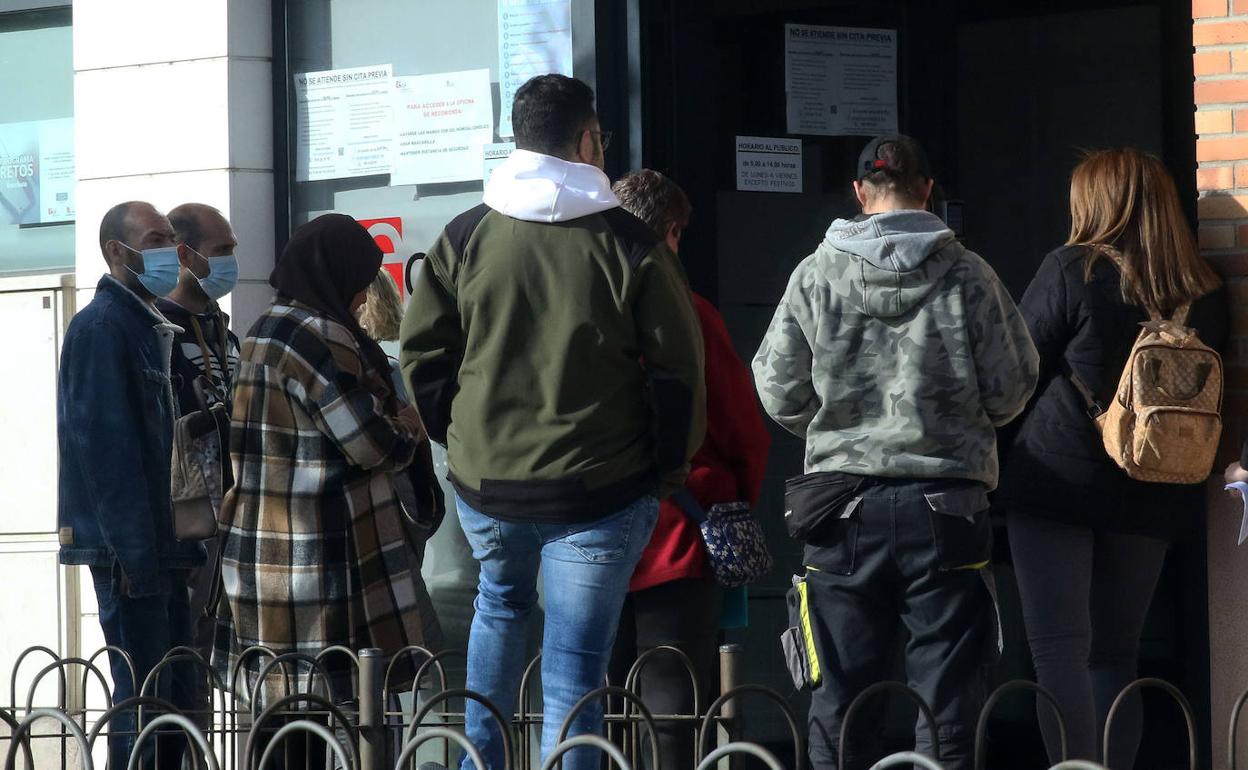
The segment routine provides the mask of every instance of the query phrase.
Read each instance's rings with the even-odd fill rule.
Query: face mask
[[[209,275],[203,278],[197,278],[201,288],[208,297],[213,300],[218,300],[231,292],[237,282],[238,276],[238,264],[234,254],[212,257],[205,257],[194,250],[190,250],[205,259],[209,265]]]
[[[127,270],[134,274],[142,286],[155,297],[165,297],[176,287],[180,273],[180,264],[175,246],[138,250],[122,243],[123,247],[142,256],[145,270],[142,274],[136,272],[127,265]]]

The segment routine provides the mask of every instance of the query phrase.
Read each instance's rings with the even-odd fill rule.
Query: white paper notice
[[[297,181],[310,181],[390,173],[394,141],[392,66],[386,64],[368,67],[295,74],[297,124],[295,177]]]
[[[511,119],[511,111],[516,91],[528,80],[537,75],[555,73],[572,76],[572,32],[570,0],[498,0],[499,79],[500,93],[500,111],[499,136],[509,137],[514,135]]]
[[[1243,503],[1243,512],[1238,539],[1238,545],[1242,545],[1248,538],[1248,483],[1240,482],[1235,482],[1224,487],[1228,491],[1237,491]]]
[[[507,159],[515,149],[515,145],[512,141],[503,143],[492,143],[485,146],[483,154],[483,180],[488,184],[492,172]]]
[[[467,71],[417,76],[401,76],[394,79],[395,99],[395,125],[397,139],[391,185],[438,183],[482,180],[482,148],[493,140],[493,113],[488,68]]]
[[[785,83],[788,133],[795,134],[872,136],[897,132],[898,123],[897,86],[897,30],[787,24],[785,28]]]
[[[737,191],[755,191],[797,193],[802,192],[802,144],[800,139],[792,139],[738,136],[736,142]]]

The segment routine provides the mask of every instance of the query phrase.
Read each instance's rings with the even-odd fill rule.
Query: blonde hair
[[[388,271],[382,267],[367,289],[366,299],[359,311],[359,323],[368,335],[378,341],[392,341],[398,338],[403,311],[400,295],[394,279]]]
[[[1220,279],[1199,253],[1182,211],[1175,183],[1160,159],[1130,147],[1091,152],[1072,173],[1070,196],[1072,226],[1067,244],[1090,248],[1085,265],[1085,280],[1090,280],[1095,262],[1102,257],[1113,260],[1120,272],[1123,301],[1166,315],[1219,287]]]

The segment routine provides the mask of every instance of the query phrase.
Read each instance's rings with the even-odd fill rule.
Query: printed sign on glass
[[[897,132],[898,123],[897,82],[897,30],[786,24],[785,29],[785,76],[787,131],[792,134],[873,136]]]
[[[483,147],[493,140],[493,116],[489,69],[414,76],[399,76],[394,79],[395,97],[395,125],[397,133],[395,161],[391,176],[391,185],[438,183],[481,180],[483,171],[480,161]]]
[[[76,182],[72,117],[48,120],[0,124],[0,225],[26,225],[73,221],[75,217],[74,191]]]
[[[297,130],[295,179],[300,182],[390,173],[394,146],[393,89],[392,66],[387,65],[295,74]]]
[[[802,140],[792,139],[742,136],[737,136],[736,142],[737,190],[744,191],[802,193]]]

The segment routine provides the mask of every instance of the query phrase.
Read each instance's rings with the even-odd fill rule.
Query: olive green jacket
[[[666,494],[683,482],[691,457],[704,438],[705,412],[702,338],[685,277],[676,258],[642,222],[616,205],[604,175],[592,167],[520,151],[494,172],[483,203],[448,224],[424,259],[401,330],[400,369],[431,436],[447,447],[452,482],[463,501],[487,515],[507,520],[578,522],[605,517],[645,494]],[[535,177],[547,187],[533,189]]]

